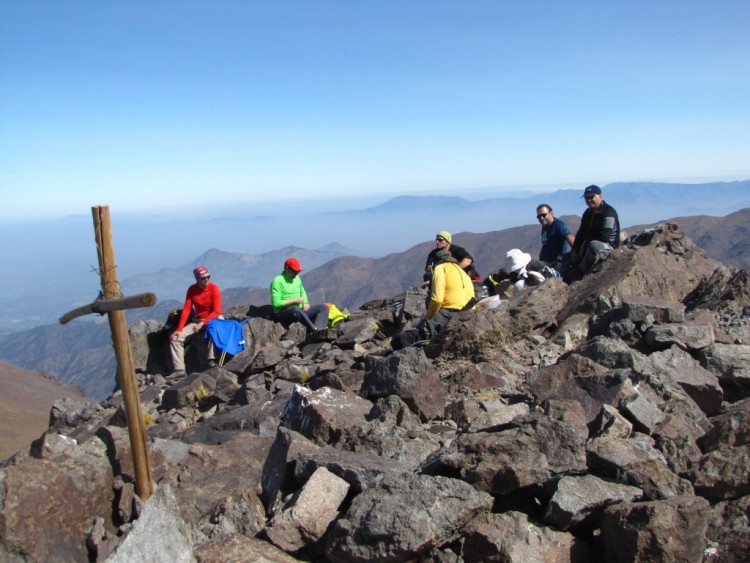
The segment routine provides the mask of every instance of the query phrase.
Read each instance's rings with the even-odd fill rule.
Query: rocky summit
[[[569,286],[553,278],[493,308],[461,312],[438,337],[424,346],[392,351],[389,338],[424,313],[424,294],[419,288],[368,303],[330,330],[307,335],[299,324],[287,329],[273,322],[262,306],[225,311],[225,317],[244,320],[248,347],[219,367],[204,370],[200,339],[187,349],[188,375],[170,379],[166,363],[166,334],[155,320],[130,326],[156,492],[146,503],[137,497],[121,393],[101,403],[67,399],[54,403],[48,432],[0,467],[0,558],[4,561],[331,561],[335,562],[746,561],[750,548],[750,294],[747,271],[732,270],[711,259],[673,225],[665,224],[635,235],[585,277]]]

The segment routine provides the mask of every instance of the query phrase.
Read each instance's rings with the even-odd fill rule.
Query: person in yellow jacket
[[[457,312],[471,308],[476,302],[473,282],[448,250],[440,250],[435,256],[437,264],[434,268],[433,272],[429,305],[424,318],[424,327],[430,336],[437,332],[445,326]]]

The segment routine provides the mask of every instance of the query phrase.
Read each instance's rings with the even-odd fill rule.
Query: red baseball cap
[[[206,276],[210,276],[209,270],[204,266],[197,266],[193,271],[194,277],[198,278]]]
[[[298,273],[302,271],[302,268],[299,262],[296,258],[292,257],[286,260],[284,264],[285,269],[287,267],[293,271]]]

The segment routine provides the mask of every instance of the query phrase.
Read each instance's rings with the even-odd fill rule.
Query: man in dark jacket
[[[587,273],[598,259],[608,256],[620,244],[620,227],[617,211],[602,199],[602,193],[600,187],[593,185],[586,187],[583,196],[588,207],[582,217],[580,226],[576,235],[571,255],[571,262],[576,265],[581,274]]]

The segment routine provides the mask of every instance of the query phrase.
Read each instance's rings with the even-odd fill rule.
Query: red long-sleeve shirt
[[[178,333],[184,329],[191,312],[194,308],[197,319],[204,324],[213,319],[219,317],[222,313],[222,306],[220,288],[215,284],[210,281],[202,291],[198,284],[193,284],[188,288],[185,302],[181,313],[176,331]]]

